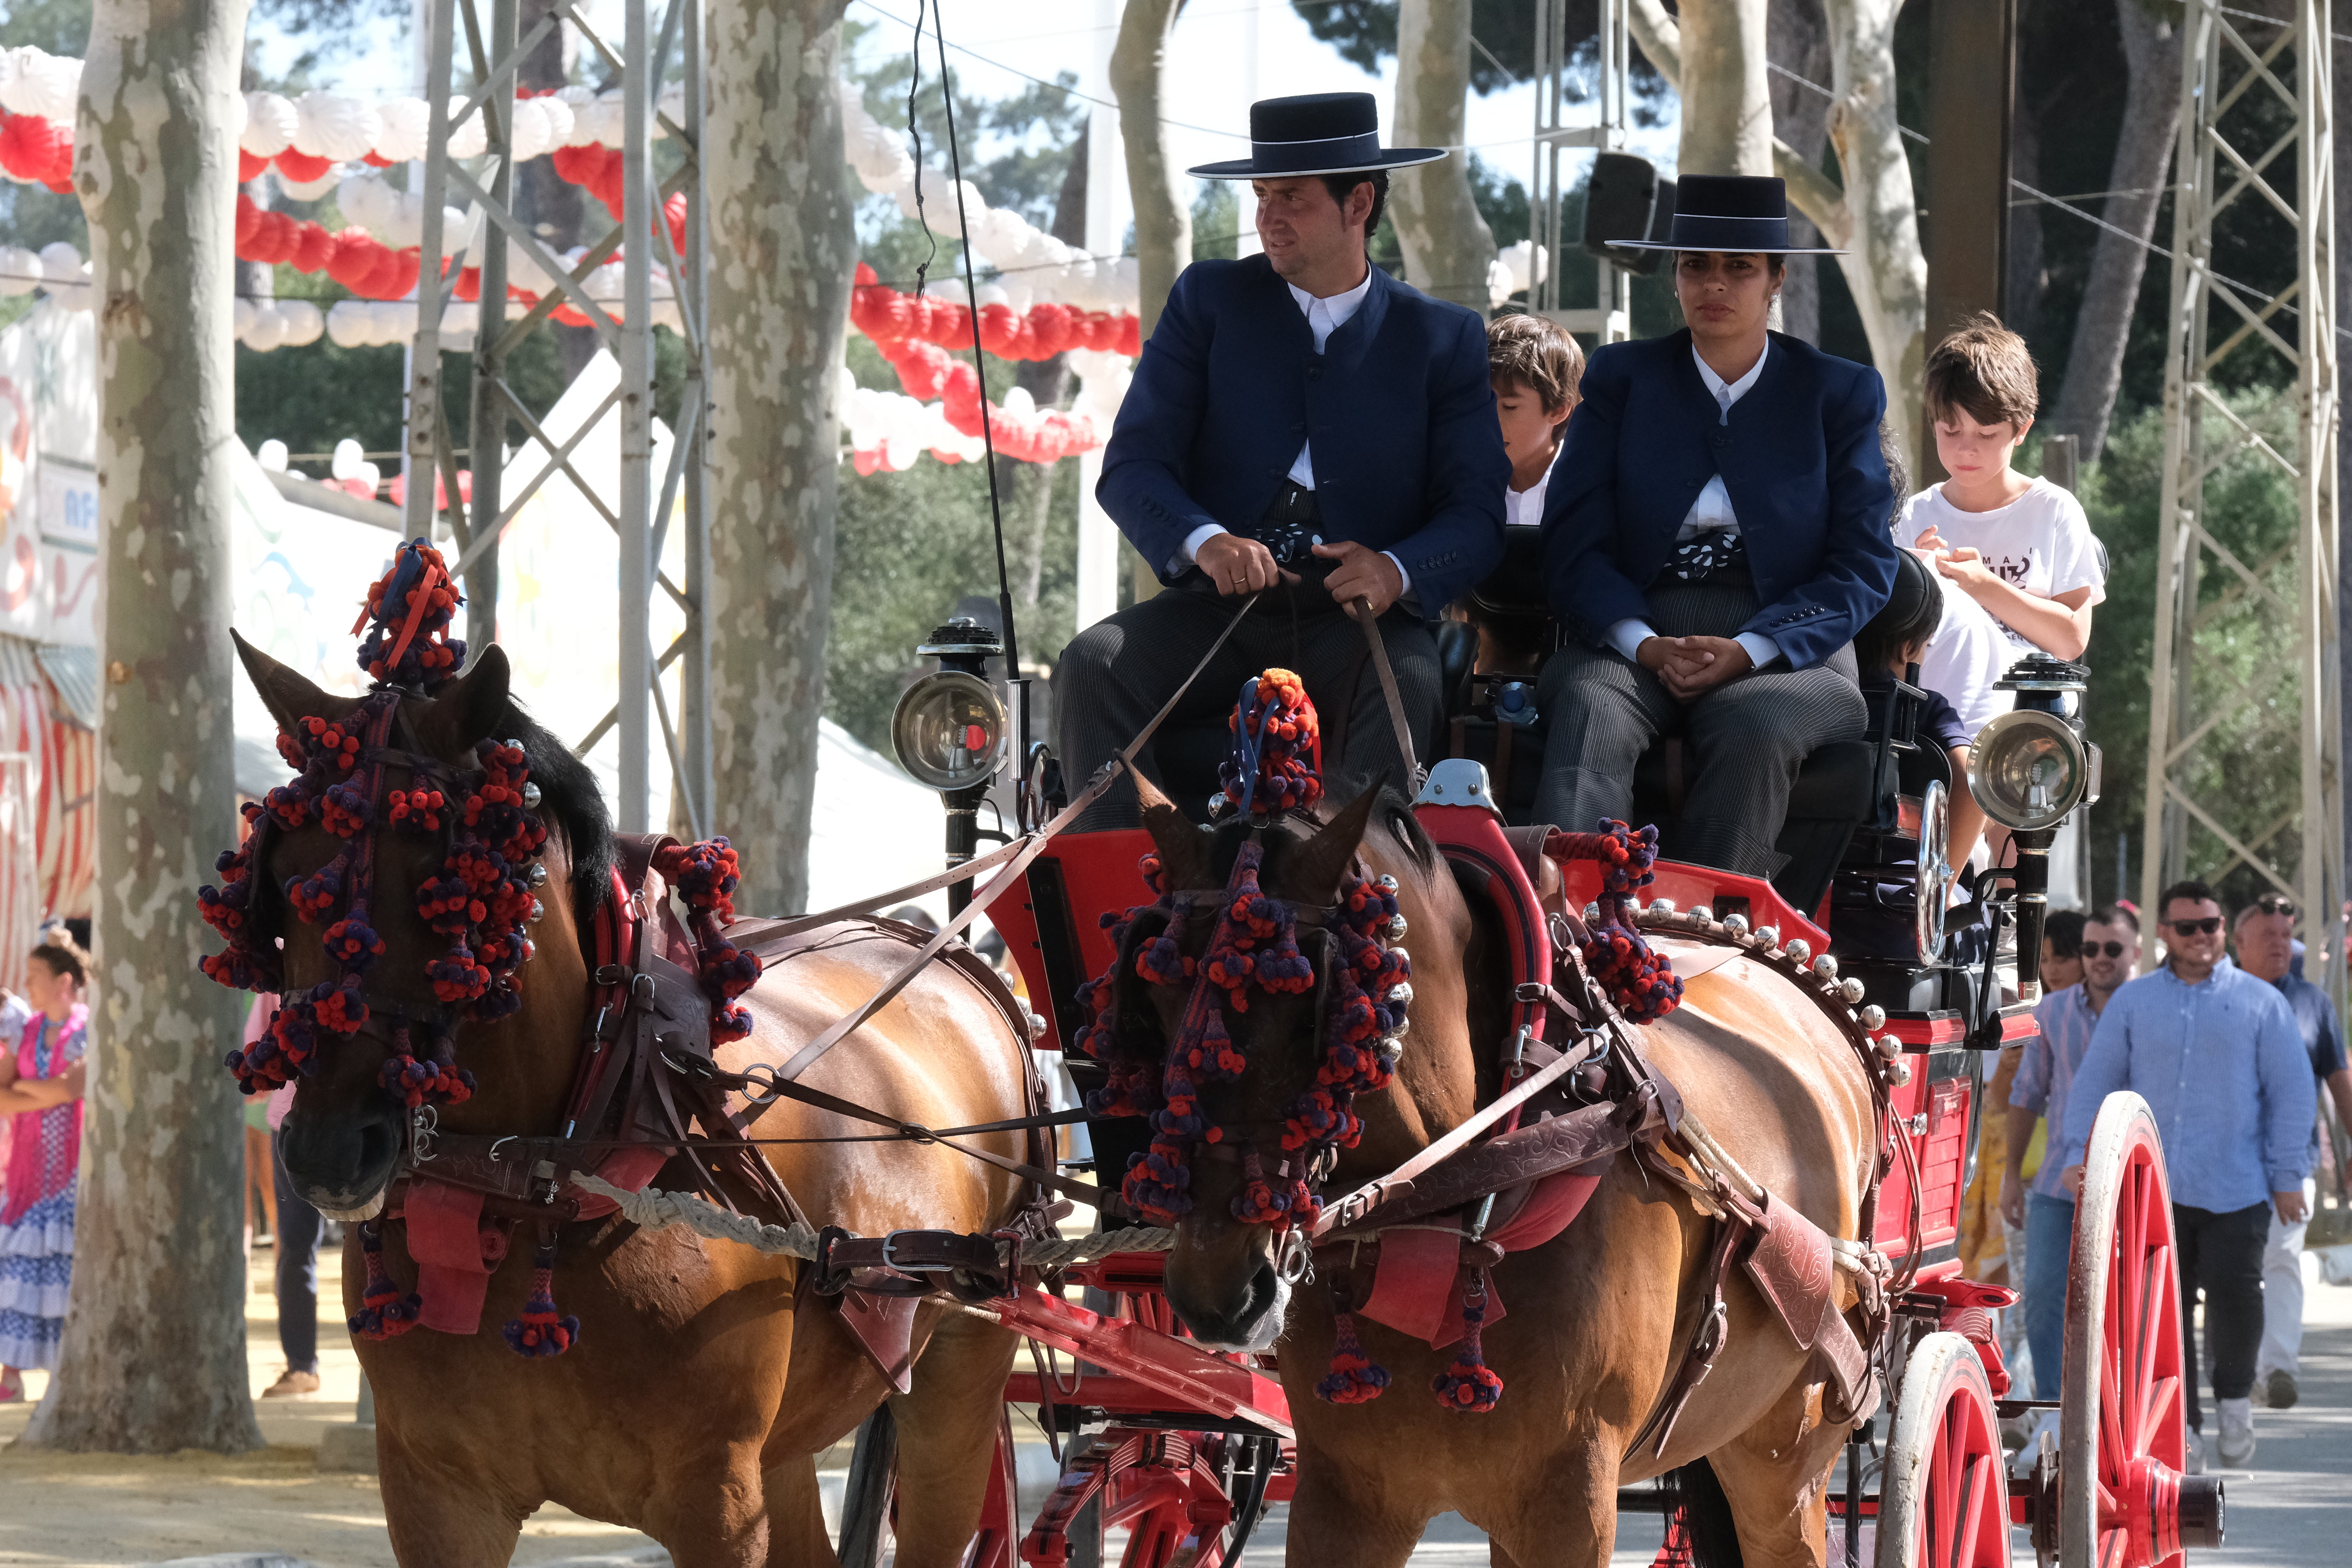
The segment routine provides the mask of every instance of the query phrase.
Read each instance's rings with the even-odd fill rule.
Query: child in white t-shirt
[[[2038,649],[2062,658],[2079,660],[2087,646],[2094,606],[2104,598],[2105,558],[2080,504],[2070,493],[2042,479],[2020,476],[2010,465],[2039,407],[2035,368],[2024,342],[1986,312],[1938,344],[1927,364],[1927,405],[1940,459],[1950,478],[1912,497],[1906,526],[1915,548],[1929,554],[1940,574],[1991,616],[2011,641],[2012,660]],[[1970,706],[1958,691],[1945,693],[1965,713]]]

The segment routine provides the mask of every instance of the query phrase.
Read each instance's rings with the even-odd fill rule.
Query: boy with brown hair
[[[1950,478],[1915,495],[1907,513],[1915,548],[1929,554],[1939,572],[1998,620],[2011,645],[2005,656],[2012,660],[2038,648],[2062,658],[2079,659],[2086,647],[2094,606],[2104,598],[2105,557],[2074,496],[2043,479],[2020,476],[2011,465],[2039,409],[2037,372],[2025,342],[1989,312],[1979,312],[1937,345],[1927,364],[1926,401],[1939,458]],[[1954,685],[1969,690],[2000,679],[2000,669],[1924,671],[1958,704]]]
[[[1506,496],[1506,524],[1533,527],[1540,523],[1547,485],[1577,401],[1585,356],[1571,334],[1546,317],[1520,314],[1499,316],[1487,324],[1490,376],[1511,471]]]

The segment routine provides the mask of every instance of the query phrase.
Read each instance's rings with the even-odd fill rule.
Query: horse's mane
[[[520,741],[527,756],[530,780],[541,789],[542,809],[562,834],[571,863],[570,894],[575,924],[585,938],[591,918],[609,895],[615,852],[611,816],[592,770],[551,731],[531,717],[520,701],[510,695],[499,721],[498,735]]]

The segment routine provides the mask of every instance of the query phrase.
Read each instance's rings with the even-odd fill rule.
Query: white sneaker
[[[2185,1473],[2192,1476],[2204,1475],[2206,1468],[2205,1451],[2201,1433],[2192,1428],[2186,1431]]]
[[[2250,1398],[2217,1400],[2221,1422],[2218,1456],[2224,1468],[2233,1469],[2248,1468],[2255,1452],[2256,1445],[2252,1428]]]

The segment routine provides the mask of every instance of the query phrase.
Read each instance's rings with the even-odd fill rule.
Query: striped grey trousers
[[[1612,650],[1573,645],[1552,656],[1539,679],[1538,701],[1549,722],[1538,817],[1574,831],[1591,831],[1601,818],[1631,819],[1634,763],[1656,739],[1679,733],[1694,754],[1694,784],[1666,849],[1676,859],[1752,876],[1770,876],[1787,858],[1774,848],[1795,778],[1806,757],[1824,743],[1863,736],[1867,720],[1851,646],[1808,670],[1790,670],[1783,662],[1738,677],[1686,705],[1669,695],[1656,676]],[[1661,635],[1733,637],[1759,609],[1751,579],[1733,569],[1695,584],[1663,578],[1648,593],[1651,623]]]

